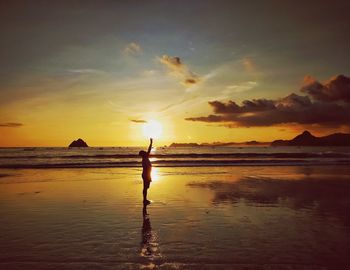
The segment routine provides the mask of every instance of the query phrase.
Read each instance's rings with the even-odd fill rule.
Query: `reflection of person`
[[[151,224],[147,211],[147,204],[144,204],[143,209],[143,219],[142,234],[141,251],[141,255],[145,257],[148,257],[152,255],[152,248],[151,244],[152,240],[152,231]]]
[[[152,147],[153,140],[154,139],[150,138],[150,144],[148,148],[148,151],[146,152],[142,150],[139,153],[139,154],[142,158],[142,164],[143,170],[142,174],[143,184],[143,201],[145,204],[149,204],[150,202],[151,201],[147,200],[147,191],[150,186],[151,181],[151,173],[152,167],[151,163],[149,159],[149,155],[151,151]]]
[[[162,257],[162,256],[160,252],[157,233],[152,229],[151,224],[151,220],[149,215],[147,211],[148,204],[143,204],[142,214],[143,216],[143,220],[141,232],[141,244],[140,242],[141,248],[140,255],[143,259],[141,260],[145,263],[143,268],[152,269],[155,267],[157,261],[159,262]]]

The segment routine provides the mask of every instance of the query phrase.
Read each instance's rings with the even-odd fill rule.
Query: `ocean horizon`
[[[198,147],[158,147],[153,149],[150,158],[155,167],[165,167],[227,166],[256,165],[272,166],[305,165],[346,165],[350,164],[350,147],[294,147],[290,146],[284,147],[254,147],[200,146]],[[94,168],[103,167],[107,168],[120,167],[139,167],[141,160],[137,153],[144,148],[140,147],[98,147],[78,148],[56,147],[14,147],[8,148],[0,147],[0,168]]]

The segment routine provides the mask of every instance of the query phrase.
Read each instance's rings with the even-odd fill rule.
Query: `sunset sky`
[[[339,132],[350,132],[350,63],[349,59],[350,37],[350,1],[161,1],[1,1],[0,8],[0,146],[67,146],[73,139],[82,138],[91,146],[127,146],[148,144],[142,130],[144,122],[153,120],[161,123],[163,132],[155,144],[162,145],[177,142],[223,142],[234,141],[288,139],[307,129],[317,135]]]

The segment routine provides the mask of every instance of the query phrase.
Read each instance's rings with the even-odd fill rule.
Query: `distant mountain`
[[[199,144],[195,143],[171,143],[173,144],[169,145],[169,147],[196,147],[200,146]]]
[[[350,146],[350,134],[339,133],[335,133],[330,135],[321,137],[317,137],[313,135],[308,131],[304,131],[304,132],[300,134],[291,140],[276,140],[272,142],[260,142],[256,141],[238,142],[240,143],[234,142],[229,142],[225,143],[221,142],[205,143],[200,144],[196,143],[173,143],[168,147],[190,147],[213,146],[273,146]]]
[[[246,142],[238,142],[240,143],[234,142],[221,143],[223,142],[204,143],[200,144],[196,143],[173,143],[168,147],[192,147],[211,146],[261,146],[265,145],[266,146],[270,145],[270,142],[263,142],[253,141],[250,141]]]
[[[70,148],[73,147],[88,147],[87,143],[83,140],[79,138],[78,140],[74,140],[69,146]]]
[[[260,142],[253,140],[254,141],[250,141],[243,143],[246,145],[255,146],[259,146],[268,145],[271,143],[267,142]]]
[[[321,137],[317,137],[313,135],[308,131],[304,131],[303,133],[295,137],[294,139],[290,140],[276,140],[271,143],[271,146],[350,146],[350,134],[338,133],[333,134],[326,136]]]

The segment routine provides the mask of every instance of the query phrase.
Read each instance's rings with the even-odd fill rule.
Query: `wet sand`
[[[350,168],[343,166],[245,167],[154,168],[149,198],[154,202],[145,209],[142,203],[142,184],[140,176],[141,170],[137,168],[91,169],[48,169],[0,170],[0,269],[350,269]]]

